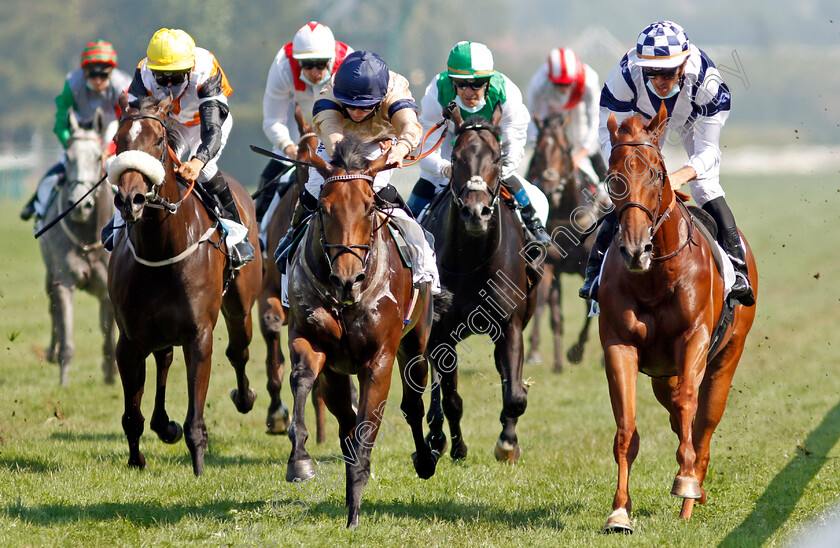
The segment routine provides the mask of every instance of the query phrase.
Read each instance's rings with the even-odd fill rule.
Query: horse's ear
[[[618,123],[614,113],[610,112],[609,116],[607,120],[607,126],[610,138],[611,145],[613,145],[617,142],[618,136]]]
[[[460,127],[463,123],[463,120],[460,109],[456,107],[452,110],[451,117],[456,129]]]
[[[300,135],[307,133],[306,129],[306,122],[303,114],[302,109],[298,103],[296,103],[295,106],[294,116]]]
[[[654,145],[659,146],[659,136],[663,133],[668,120],[668,115],[667,108],[663,99],[657,114],[650,121],[645,128],[649,135],[649,141]]]
[[[562,124],[562,128],[564,131],[568,127],[571,120],[571,116],[570,114],[568,115],[563,115]]]
[[[539,117],[535,114],[533,114],[532,117],[533,121],[538,132],[542,132],[542,123]]]
[[[125,91],[120,93],[118,100],[118,104],[121,112],[123,114],[127,111],[129,107],[128,102],[127,95]]]
[[[162,116],[166,116],[170,111],[174,102],[174,98],[170,92],[168,96],[158,103],[157,107],[160,111]]]
[[[94,114],[93,128],[98,135],[103,135],[105,127],[104,119],[104,115],[101,108],[97,107]]]
[[[501,103],[497,103],[494,109],[491,119],[492,125],[499,126],[500,121],[502,117],[502,110]]]
[[[67,122],[70,129],[71,134],[76,132],[80,127],[77,116],[76,116],[75,112],[72,108],[67,111]]]
[[[368,164],[364,173],[372,177],[375,177],[377,173],[386,167],[388,156],[389,149],[385,149],[379,157],[372,161]],[[395,163],[388,166],[390,168],[397,167]]]
[[[309,151],[310,158],[310,162],[315,168],[325,179],[330,177],[335,168],[330,164],[326,162],[312,150],[309,147],[308,143],[303,143]]]

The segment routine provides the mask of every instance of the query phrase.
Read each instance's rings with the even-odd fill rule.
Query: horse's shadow
[[[819,426],[811,431],[794,458],[776,475],[756,502],[752,512],[742,522],[726,536],[719,547],[741,546],[747,538],[753,545],[763,545],[788,519],[807,486],[814,478],[826,462],[828,453],[840,439],[840,401],[825,416]]]

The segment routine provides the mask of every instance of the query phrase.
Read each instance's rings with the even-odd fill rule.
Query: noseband
[[[463,209],[465,205],[462,197],[465,192],[478,191],[485,193],[490,201],[490,208],[494,210],[498,203],[501,189],[501,182],[498,181],[495,188],[491,191],[486,181],[480,175],[474,175],[456,192],[454,183],[449,185],[453,200],[459,209]],[[471,124],[460,128],[459,134],[465,131],[474,131],[487,130],[492,132],[488,126],[481,124]],[[494,165],[500,163],[500,156],[493,160]]]
[[[345,253],[349,253],[358,258],[362,265],[363,270],[367,269],[370,256],[370,249],[373,243],[374,234],[378,228],[371,228],[370,243],[366,245],[360,244],[332,244],[327,242],[324,227],[323,212],[323,208],[319,207],[318,211],[320,230],[320,243],[328,266],[331,272],[333,268],[333,262],[340,256]],[[370,176],[361,174],[345,174],[327,178],[324,184],[336,181],[347,181],[361,179],[366,180],[372,187],[374,178]],[[331,256],[329,251],[333,249],[338,249],[337,253]],[[372,217],[376,211],[375,208],[366,216]],[[360,255],[356,250],[364,251],[364,256]]]

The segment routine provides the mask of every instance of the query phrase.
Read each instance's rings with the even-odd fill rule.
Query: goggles
[[[676,67],[667,69],[656,68],[652,67],[643,67],[643,72],[645,76],[649,79],[660,77],[666,80],[671,80],[676,77],[680,67]]]
[[[171,72],[153,71],[153,76],[158,84],[163,87],[178,86],[184,83],[189,75],[189,71]]]
[[[311,59],[309,60],[303,60],[299,61],[300,65],[303,70],[308,70],[315,69],[322,70],[326,69],[330,61],[326,59]]]
[[[469,88],[477,92],[489,84],[489,80],[472,80],[452,79],[453,85],[458,89],[465,90]]]

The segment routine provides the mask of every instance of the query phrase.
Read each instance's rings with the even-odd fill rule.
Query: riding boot
[[[25,221],[27,221],[32,218],[36,211],[35,206],[35,202],[38,196],[36,191],[32,196],[27,202],[24,206],[20,212],[20,218]]]
[[[504,186],[508,190],[519,207],[523,225],[526,230],[526,236],[530,235],[536,243],[547,248],[551,243],[551,239],[537,215],[532,203],[518,176],[514,173],[501,181]]]
[[[604,256],[613,239],[617,220],[617,215],[614,209],[603,217],[603,220],[588,258],[585,273],[585,281],[583,285],[579,290],[579,296],[585,299],[598,300],[598,291],[599,287],[598,280]]]
[[[103,246],[107,251],[112,252],[114,246],[115,224],[115,216],[112,216],[111,218],[101,231],[101,239]]]
[[[289,255],[295,235],[299,227],[303,222],[307,218],[314,212],[317,207],[317,199],[304,188],[300,194],[297,207],[294,212],[291,224],[287,232],[280,241],[274,253],[274,258],[280,272],[285,274]]]
[[[422,178],[417,181],[408,200],[408,206],[412,214],[416,219],[420,219],[420,216],[433,200],[437,192],[435,185],[431,182]]]
[[[268,208],[279,185],[278,179],[284,172],[288,170],[288,166],[271,159],[261,174],[256,195],[255,205],[257,222],[261,223],[264,216]]]
[[[730,291],[730,296],[746,307],[755,305],[755,299],[748,275],[748,268],[746,263],[744,250],[741,244],[741,239],[733,215],[724,198],[720,197],[712,200],[703,205],[703,209],[711,214],[718,226],[718,241],[732,263],[735,270],[735,281]]]
[[[376,192],[377,196],[391,206],[397,206],[404,211],[409,214],[412,218],[416,218],[413,213],[413,209],[408,205],[393,185],[388,184]]]
[[[224,179],[221,172],[217,172],[212,179],[205,183],[205,188],[216,195],[223,209],[222,213],[225,218],[239,224],[243,224],[238,210],[228,184]],[[254,259],[255,249],[248,239],[247,236],[237,243],[230,249],[231,255],[232,269],[237,270]]]

